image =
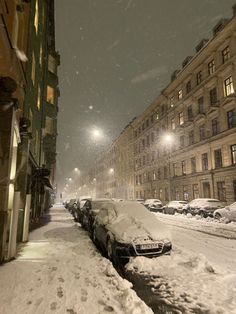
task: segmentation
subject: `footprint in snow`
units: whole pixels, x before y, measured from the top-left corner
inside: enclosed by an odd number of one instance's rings
[[[56,310],[57,308],[57,302],[52,302],[50,305],[50,309],[52,310]]]
[[[58,287],[57,290],[57,296],[60,298],[64,297],[63,296],[63,291],[62,287]]]
[[[66,309],[66,312],[70,314],[77,314],[77,312],[76,312],[72,309]]]
[[[85,289],[81,289],[82,297],[81,295],[81,300],[82,302],[86,302],[87,300],[87,296],[88,294],[86,290]]]
[[[60,278],[59,276],[58,281],[63,283],[64,282],[66,281],[61,277]]]

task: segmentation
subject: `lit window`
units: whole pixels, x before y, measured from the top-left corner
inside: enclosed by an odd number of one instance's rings
[[[36,32],[37,35],[38,32],[38,25],[39,19],[38,4],[38,0],[36,0],[35,5],[35,9],[34,24]]]
[[[235,166],[236,162],[236,144],[232,145],[231,146],[231,156],[232,164],[234,164]]]
[[[174,106],[174,97],[173,95],[170,99],[170,107],[173,108]]]
[[[54,104],[55,99],[54,99],[55,97],[54,92],[54,88],[50,87],[52,86],[47,86],[47,102],[53,104]]]
[[[225,96],[227,96],[233,93],[234,93],[233,81],[232,76],[229,77],[224,80],[224,90]]]
[[[179,125],[183,125],[184,123],[184,116],[183,112],[180,112],[178,118],[179,116]]]
[[[33,85],[35,84],[35,74],[36,70],[35,63],[35,55],[33,51],[32,58],[32,64],[31,73],[31,77]]]
[[[37,104],[38,109],[40,109],[41,103],[41,89],[39,85],[38,87],[38,91]]]
[[[186,173],[186,162],[184,161],[181,162],[182,175],[185,175]]]
[[[171,129],[174,130],[175,128],[175,119],[173,117],[171,120]]]
[[[56,63],[54,58],[52,57],[54,56],[49,55],[48,62],[48,70],[53,73],[56,73]]]
[[[178,100],[181,100],[183,97],[183,93],[181,88],[178,92]]]
[[[40,49],[40,53],[39,62],[41,66],[42,64],[42,56],[43,52],[42,48],[42,44],[41,42]]]
[[[208,63],[208,74],[210,75],[214,73],[215,71],[215,63],[214,59],[212,60]]]
[[[230,56],[230,50],[228,45],[222,52],[222,60],[224,64],[227,60],[229,60]]]

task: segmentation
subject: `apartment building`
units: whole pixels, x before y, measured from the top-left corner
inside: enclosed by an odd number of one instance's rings
[[[236,79],[236,17],[234,8],[234,16],[229,20],[222,19],[213,29],[213,36],[211,40],[203,39],[196,48],[196,54],[192,57],[187,57],[183,62],[181,70],[175,71],[172,75],[170,83],[149,107],[143,113],[139,118],[135,126],[135,193],[136,197],[156,197],[165,202],[171,199],[190,200],[199,197],[213,197],[229,203],[236,201],[236,95],[235,91]]]
[[[0,262],[11,259],[15,255],[16,247],[16,241],[27,241],[28,237],[29,226],[36,221],[47,208],[52,192],[52,187],[56,158],[57,115],[58,109],[57,103],[59,94],[58,88],[57,67],[59,63],[59,56],[55,49],[54,1],[44,0],[0,0],[0,21],[2,26],[0,30],[0,135],[1,139],[0,148],[0,156],[1,160],[0,169]]]
[[[99,196],[109,196],[121,198],[160,198],[164,203],[170,200],[190,200],[200,197],[212,197],[230,203],[236,200],[236,52],[236,6],[233,6],[233,17],[229,20],[221,19],[213,29],[212,39],[202,39],[195,48],[195,55],[186,57],[182,64],[182,68],[173,72],[169,84],[142,114],[131,122],[97,162],[94,172],[96,185]]]

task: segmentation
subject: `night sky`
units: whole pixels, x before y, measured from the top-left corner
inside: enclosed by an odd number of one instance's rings
[[[212,38],[212,29],[221,17],[232,17],[232,7],[236,0],[56,0],[56,44],[61,56],[61,64],[59,70],[60,89],[57,150],[58,152],[57,175],[59,186],[63,184],[76,166],[82,171],[89,169],[95,159],[116,137],[132,118],[140,114],[169,82],[171,73],[180,66],[186,56],[194,54],[194,48],[202,38]],[[98,128],[104,134],[96,141],[91,131]]]

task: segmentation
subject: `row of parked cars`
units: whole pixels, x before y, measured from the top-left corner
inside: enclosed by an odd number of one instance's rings
[[[92,239],[97,246],[112,260],[114,264],[118,264],[122,261],[126,261],[131,257],[137,256],[156,257],[165,254],[170,254],[172,248],[172,244],[166,234],[164,225],[156,219],[153,219],[153,214],[139,202],[110,199],[100,199],[82,198],[78,200],[73,199],[64,204],[76,220],[81,223],[82,227],[88,231]]]
[[[209,217],[213,217],[219,220],[223,218],[227,219],[229,221],[236,221],[236,202],[235,202],[228,206],[225,206],[225,204],[217,199],[207,198],[198,198],[189,202],[183,201],[170,201],[164,206],[161,201],[157,199],[148,199],[142,202],[150,211],[157,212],[161,212],[167,214],[173,214],[177,213],[186,214],[199,215],[204,218]]]

